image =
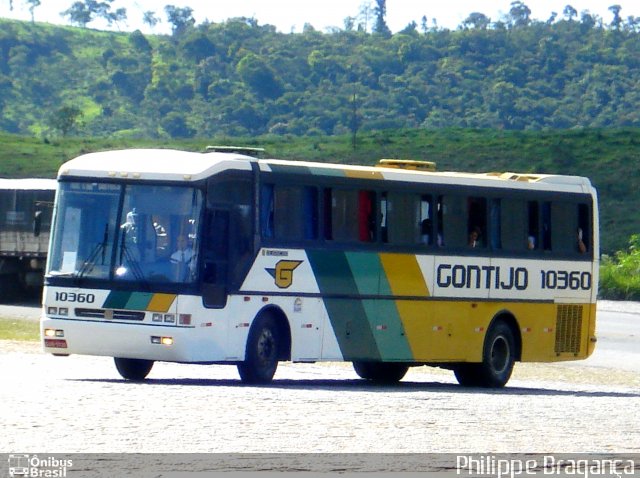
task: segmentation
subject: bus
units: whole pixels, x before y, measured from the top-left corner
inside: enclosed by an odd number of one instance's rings
[[[57,182],[53,179],[32,178],[18,179],[0,178],[0,301],[14,300],[18,296],[38,291],[42,288],[49,237],[49,232],[54,198]]]
[[[136,149],[90,153],[69,161],[60,168],[45,286],[41,329],[44,351],[57,355],[82,354],[113,357],[119,374],[126,380],[145,380],[155,362],[235,364],[244,383],[269,384],[280,362],[349,361],[360,378],[379,383],[399,382],[411,366],[427,365],[450,369],[462,386],[501,387],[509,381],[515,362],[548,362],[585,359],[594,351],[599,239],[597,195],[588,178],[538,174],[437,172],[431,163],[387,159],[372,167],[259,158],[235,149],[199,153],[171,150]]]

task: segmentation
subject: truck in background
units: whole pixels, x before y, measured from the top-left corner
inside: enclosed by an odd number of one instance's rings
[[[10,302],[39,292],[42,286],[48,246],[53,204],[56,186],[56,181],[52,179],[31,178],[27,179],[8,179],[0,178],[0,302]]]

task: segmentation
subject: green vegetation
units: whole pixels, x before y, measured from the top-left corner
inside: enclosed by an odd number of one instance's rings
[[[472,14],[456,31],[412,24],[393,36],[380,23],[371,34],[352,25],[326,34],[307,27],[302,34],[282,34],[269,25],[259,25],[256,19],[237,18],[218,23],[194,24],[187,10],[170,22],[176,27],[171,35],[144,35],[140,32],[110,32],[0,19],[0,130],[49,138],[61,135],[173,138],[198,138],[219,136],[292,135],[336,135],[396,128],[432,128],[453,127],[519,130],[565,129],[579,127],[640,127],[640,92],[637,87],[640,82],[640,22],[632,17],[607,24],[586,13],[578,20],[567,10],[562,17],[545,22],[530,20],[523,2],[512,2],[512,9],[504,21],[491,22],[481,14]]]
[[[18,319],[0,318],[0,340],[36,341],[40,339],[39,323],[35,321],[23,320]]]
[[[600,296],[604,298],[618,300],[632,300],[636,301],[640,300],[640,235],[635,234],[630,238],[628,249],[616,253],[614,257],[606,256],[603,257],[600,270]]]
[[[270,155],[280,158],[372,164],[382,157],[437,161],[439,170],[552,173],[588,176],[599,190],[602,251],[614,257],[640,229],[640,168],[636,167],[640,141],[640,20],[620,15],[620,8],[610,7],[614,17],[610,25],[585,11],[579,16],[568,4],[561,15],[546,22],[532,21],[525,3],[512,1],[510,11],[502,20],[493,22],[481,13],[472,13],[455,31],[413,24],[393,36],[384,25],[385,1],[377,0],[374,34],[351,19],[344,29],[322,34],[309,26],[301,34],[279,34],[274,27],[246,18],[196,25],[189,9],[168,9],[173,35],[111,32],[0,19],[0,132],[0,177],[54,177],[61,163],[79,154],[98,150],[134,147],[167,147],[202,151],[207,144],[234,144],[265,147]],[[87,25],[96,14],[118,24],[122,12],[79,10],[66,13],[76,25]]]
[[[640,145],[640,129],[594,129],[532,132],[461,129],[403,129],[360,133],[354,151],[351,135],[302,137],[275,135],[267,135],[254,137],[234,137],[220,136],[205,140],[196,140],[97,138],[62,138],[45,142],[38,139],[0,133],[0,177],[55,177],[57,170],[62,163],[82,153],[100,150],[136,147],[158,147],[202,151],[209,144],[232,144],[265,147],[270,155],[278,158],[361,164],[373,164],[382,158],[400,158],[435,161],[439,170],[470,171],[474,172],[501,171],[579,175],[589,177],[599,190],[602,251],[611,254],[625,247],[630,236],[640,231],[640,218],[636,205],[640,203],[640,172],[636,160]]]

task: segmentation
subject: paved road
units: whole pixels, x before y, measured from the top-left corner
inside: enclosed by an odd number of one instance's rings
[[[571,363],[578,366],[593,366],[608,367],[631,371],[640,372],[640,303],[633,302],[599,301],[598,306],[598,321],[597,330],[598,342],[595,353],[586,361]],[[40,307],[32,302],[13,305],[0,305],[0,317],[8,317],[36,321],[40,319]]]
[[[608,307],[601,315],[599,352],[587,361],[558,364],[519,364],[507,389],[497,391],[471,390],[457,386],[451,372],[422,367],[411,370],[399,387],[370,386],[357,379],[349,364],[281,364],[273,384],[264,388],[241,385],[235,367],[157,364],[144,384],[120,381],[110,358],[76,356],[61,358],[40,354],[38,346],[3,342],[0,351],[0,367],[5,379],[0,393],[2,433],[0,451],[15,452],[260,452],[271,453],[328,452],[462,453],[483,452],[640,452],[640,376],[638,369],[640,342],[640,309]],[[618,356],[609,346],[622,343]]]

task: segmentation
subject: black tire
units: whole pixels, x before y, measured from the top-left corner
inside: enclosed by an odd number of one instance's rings
[[[512,329],[503,321],[498,321],[492,325],[486,335],[483,350],[483,361],[479,363],[467,363],[458,365],[453,370],[460,385],[473,387],[500,388],[506,385],[512,373],[516,357],[516,343]]]
[[[263,316],[256,319],[250,331],[247,343],[244,361],[238,364],[238,369],[242,382],[250,384],[265,384],[270,383],[276,371],[280,355],[279,348],[281,343],[279,330],[276,321],[270,316]]]
[[[405,363],[389,362],[372,362],[354,361],[353,366],[356,373],[362,378],[376,383],[387,384],[391,384],[399,382],[404,377],[408,370],[409,366]]]
[[[152,360],[135,359],[119,358],[115,357],[114,360],[116,367],[119,373],[124,379],[134,381],[143,381],[147,376],[151,370],[154,364]]]

